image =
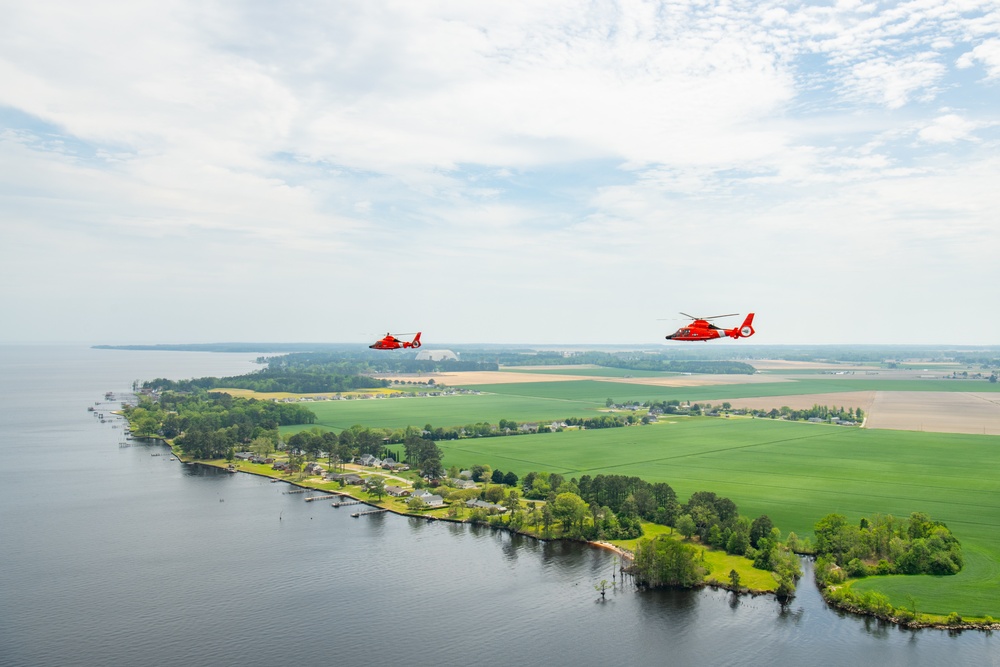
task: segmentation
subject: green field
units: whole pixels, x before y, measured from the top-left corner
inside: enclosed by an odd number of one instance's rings
[[[308,406],[317,416],[317,425],[339,432],[356,424],[372,427],[403,428],[410,425],[422,428],[426,424],[445,428],[479,422],[498,423],[500,419],[514,420],[519,422],[548,421],[578,416],[593,416],[604,407],[606,396],[598,402],[573,400],[564,398],[509,395],[479,395],[461,394],[451,396],[329,401],[314,402]],[[292,433],[304,427],[287,427]]]
[[[807,379],[799,381],[747,384],[716,385],[689,387],[667,387],[586,380],[559,382],[545,382],[478,385],[473,388],[484,392],[512,396],[532,396],[542,398],[558,398],[603,404],[609,396],[618,402],[656,400],[708,401],[726,398],[747,398],[841,392],[868,391],[936,391],[959,392],[1000,392],[1000,383],[965,380],[908,380],[842,379],[838,375],[836,379]]]
[[[639,378],[662,377],[677,377],[684,373],[658,371],[638,370],[610,367],[585,367],[568,365],[566,366],[554,366],[543,369],[529,369],[514,367],[506,367],[499,369],[503,372],[529,374],[579,376],[621,378],[634,377]]]

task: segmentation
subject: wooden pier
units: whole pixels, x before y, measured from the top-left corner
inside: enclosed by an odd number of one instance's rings
[[[355,518],[366,515],[377,514],[387,512],[390,510],[383,508],[377,508],[375,509],[353,513],[351,516]]]
[[[317,500],[327,500],[335,498],[341,497],[341,494],[334,494],[322,495],[310,496],[303,499],[307,502]]]
[[[341,501],[331,503],[331,507],[338,507],[350,505],[363,504],[362,501],[351,499],[353,500]]]

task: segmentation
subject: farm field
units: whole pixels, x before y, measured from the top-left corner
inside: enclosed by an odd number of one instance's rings
[[[840,376],[823,379],[812,378],[777,381],[772,377],[756,375],[752,376],[717,376],[728,378],[767,378],[766,382],[733,382],[729,384],[707,384],[695,386],[663,386],[633,379],[628,382],[613,382],[589,379],[560,381],[465,385],[458,382],[448,383],[453,386],[466,386],[485,392],[510,395],[523,395],[543,397],[559,397],[603,402],[609,396],[617,401],[634,400],[649,400],[716,401],[740,398],[749,398],[870,391],[996,393],[1000,398],[1000,383],[968,380],[934,380],[844,379]],[[714,376],[694,376],[708,379]]]
[[[622,378],[648,378],[683,377],[684,373],[638,370],[588,365],[569,365],[565,366],[540,366],[518,367],[504,367],[499,372],[507,373],[555,375],[591,377]]]
[[[695,491],[708,490],[733,499],[746,517],[768,514],[783,531],[811,536],[813,524],[824,515],[836,511],[853,520],[879,512],[904,517],[919,510],[947,523],[962,543],[968,566],[953,578],[915,577],[866,580],[865,585],[888,593],[896,606],[906,603],[906,594],[914,595],[922,611],[944,614],[955,611],[967,616],[1000,615],[1000,481],[995,473],[1000,463],[1000,438],[989,436],[865,430],[824,425],[738,418],[678,418],[647,426],[441,442],[445,464],[467,467],[480,462],[521,476],[532,470],[558,472],[569,477],[607,473],[639,476],[651,482],[665,481],[675,488],[682,501]]]
[[[554,397],[550,398],[512,395],[479,395],[461,394],[448,396],[358,400],[325,401],[312,403],[309,407],[317,416],[317,425],[339,432],[356,424],[372,427],[401,428],[412,425],[420,428],[429,423],[436,427],[450,427],[486,421],[495,424],[502,418],[519,422],[562,419],[568,417],[596,415],[598,409],[604,407],[604,398],[598,404],[592,401],[583,401]],[[303,427],[287,427],[295,431]]]

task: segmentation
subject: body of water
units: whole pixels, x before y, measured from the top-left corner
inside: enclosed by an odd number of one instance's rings
[[[740,598],[715,590],[639,592],[629,587],[610,592],[603,603],[593,584],[613,576],[613,554],[581,545],[539,541],[482,528],[384,515],[357,518],[325,501],[308,502],[284,483],[179,464],[160,444],[120,447],[123,436],[115,421],[101,423],[87,410],[108,391],[126,392],[134,379],[216,376],[253,371],[255,355],[94,350],[86,347],[0,347],[0,664],[4,666],[73,665],[177,665],[372,664],[444,667],[495,661],[512,664],[799,665],[1000,665],[1000,637],[981,632],[910,631],[827,609],[807,573],[793,602],[782,607],[772,597]]]

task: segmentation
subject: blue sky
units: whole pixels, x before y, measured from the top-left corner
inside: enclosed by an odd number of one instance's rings
[[[658,320],[678,313],[757,312],[755,344],[887,343],[1000,344],[1000,9],[995,2],[521,2],[77,2],[5,2],[0,53],[0,342],[365,341],[388,330],[424,331],[424,341],[446,343],[656,343],[677,324]]]

